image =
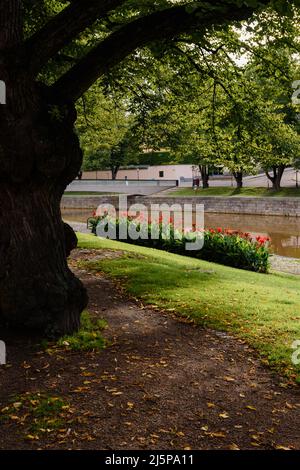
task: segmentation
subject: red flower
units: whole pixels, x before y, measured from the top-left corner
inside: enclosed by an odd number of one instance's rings
[[[218,233],[222,233],[223,232],[222,228],[218,227],[217,230]]]
[[[257,243],[261,244],[259,245],[263,245],[271,240],[270,239],[269,237],[260,236],[256,236],[256,239]]]

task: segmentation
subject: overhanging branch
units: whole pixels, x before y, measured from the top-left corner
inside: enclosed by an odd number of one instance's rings
[[[181,33],[196,30],[203,35],[209,28],[236,21],[240,21],[248,19],[256,9],[249,7],[238,8],[236,4],[226,3],[223,9],[210,10],[206,12],[200,8],[189,13],[185,7],[175,7],[154,13],[131,22],[112,34],[92,50],[53,85],[52,89],[65,99],[73,101],[78,99],[97,79],[108,71],[136,49],[156,40],[169,39]],[[270,3],[266,0],[265,4]]]
[[[103,17],[109,12],[122,5],[127,0],[73,0],[71,4],[59,13],[42,28],[27,40],[24,45],[26,57],[29,57],[29,69],[32,74],[36,75],[47,61],[57,54],[61,49],[76,37],[89,26],[93,24],[97,19]]]

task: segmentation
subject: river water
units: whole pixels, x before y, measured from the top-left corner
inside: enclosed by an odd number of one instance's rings
[[[279,255],[298,258],[300,259],[300,218],[292,217],[270,216],[248,215],[229,214],[205,213],[205,228],[215,228],[220,227],[235,230],[239,230],[253,234],[266,235],[272,239],[271,246],[273,252]],[[78,222],[86,222],[89,216],[91,218],[92,210],[73,209],[75,210],[62,210],[64,220]]]

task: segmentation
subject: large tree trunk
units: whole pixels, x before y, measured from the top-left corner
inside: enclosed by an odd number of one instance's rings
[[[86,305],[86,294],[81,283],[68,268],[66,255],[75,244],[71,229],[65,226],[61,219],[59,198],[48,184],[43,184],[24,182],[24,185],[8,183],[1,186],[1,198],[2,202],[0,216],[1,229],[0,238],[0,314],[1,322],[14,327],[36,329],[51,335],[69,333],[77,330],[80,324],[80,314]]]
[[[8,59],[1,52],[5,43],[10,38],[9,31],[5,35],[2,30],[0,35],[0,79],[5,80],[7,92],[7,104],[0,106],[0,299],[0,322],[6,326],[40,330],[38,331],[53,335],[71,333],[80,327],[80,314],[87,304],[87,297],[85,289],[68,268],[67,256],[76,244],[74,232],[62,222],[60,210],[60,201],[65,188],[76,176],[81,166],[82,156],[78,140],[73,128],[76,117],[75,107],[71,104],[65,103],[57,97],[53,97],[48,88],[30,80],[25,73],[18,72],[14,55]],[[0,5],[0,28],[4,17],[7,25],[12,20],[12,29],[16,28],[17,18],[6,17]],[[15,11],[10,9],[12,4],[17,5],[18,1],[6,2],[10,14]]]
[[[243,173],[241,172],[234,172],[233,175],[235,179],[237,188],[239,189],[243,187]]]
[[[272,168],[273,172],[273,175],[270,175],[268,171],[265,172],[267,177],[272,183],[272,189],[277,191],[281,189],[281,182],[285,167],[284,165],[279,165],[277,168],[276,166]]]
[[[209,174],[207,165],[199,165],[199,167],[201,175],[202,184],[202,188],[205,189],[209,188]]]
[[[115,166],[113,165],[111,166],[112,180],[116,180],[119,169],[119,166]]]

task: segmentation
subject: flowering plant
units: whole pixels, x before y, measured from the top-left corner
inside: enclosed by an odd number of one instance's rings
[[[164,250],[183,255],[197,258],[234,267],[258,272],[267,273],[269,269],[269,246],[270,238],[260,235],[255,237],[248,233],[219,227],[215,229],[211,228],[202,231],[201,236],[204,237],[204,244],[202,249],[186,251],[186,243],[190,242],[199,234],[194,223],[190,228],[183,228],[176,223],[175,218],[171,217],[166,218],[161,214],[157,220],[152,220],[146,215],[133,216],[129,213],[120,213],[118,218],[109,217],[108,211],[104,211],[100,214],[96,215],[88,220],[88,225],[92,232],[96,235],[98,224],[104,220],[115,230],[115,238],[119,239],[121,223],[125,223],[127,229],[132,223],[136,232],[144,235],[140,237],[128,238],[121,237],[122,241]],[[157,234],[153,238],[153,233]]]
[[[270,253],[269,249],[270,241],[270,237],[258,236],[254,237],[250,233],[226,229],[217,228],[217,230],[209,229],[205,231],[205,237],[204,246],[199,255],[199,258],[242,269],[265,273],[269,271],[269,261]]]

